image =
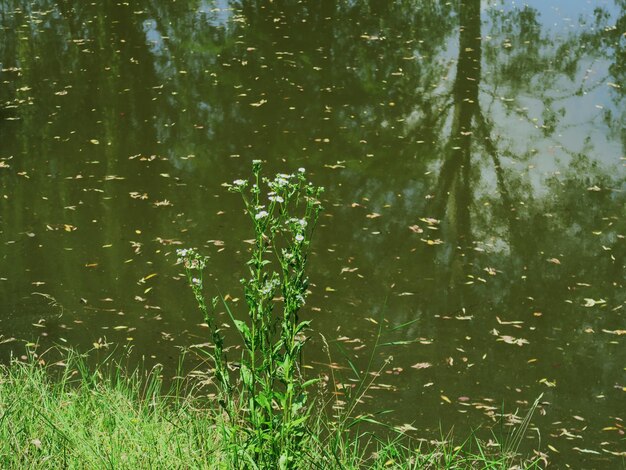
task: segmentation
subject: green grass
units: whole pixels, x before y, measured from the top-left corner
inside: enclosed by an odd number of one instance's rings
[[[34,357],[25,362],[15,361],[6,366],[0,366],[0,469],[52,468],[87,469],[172,469],[233,468],[230,458],[233,452],[225,433],[237,433],[237,423],[226,422],[222,411],[207,395],[208,391],[199,377],[187,377],[184,387],[174,387],[169,393],[163,392],[158,370],[147,373],[126,373],[123,368],[110,360],[103,361],[99,366],[88,368],[84,358],[69,350],[61,362],[43,365]],[[361,468],[512,468],[540,468],[537,462],[523,463],[513,455],[488,453],[474,437],[457,447],[450,443],[426,447],[400,433],[386,432],[387,438],[383,439],[372,433],[358,430],[370,419],[357,418],[350,421],[348,426],[337,426],[338,420],[319,410],[307,433],[305,454],[301,460],[294,463],[296,468],[344,469]],[[253,460],[246,461],[243,455],[239,467],[255,469]]]

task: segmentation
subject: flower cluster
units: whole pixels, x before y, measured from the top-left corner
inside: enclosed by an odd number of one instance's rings
[[[265,218],[269,215],[268,212],[264,210],[261,210],[254,215],[255,219],[258,220]]]
[[[263,286],[261,287],[260,292],[263,296],[268,296],[273,295],[274,291],[280,286],[280,282],[278,278],[274,277],[269,280],[265,282]]]
[[[287,220],[288,224],[292,227],[299,227],[303,229],[307,227],[308,223],[306,219],[300,218],[293,218],[293,217]]]
[[[271,191],[270,196],[282,193],[287,190],[294,189],[292,185],[297,184],[297,180],[303,178],[303,174],[301,171],[297,176],[293,174],[278,173],[273,180],[268,179],[264,179],[264,182],[267,184]]]
[[[178,257],[177,264],[183,264],[185,268],[189,270],[193,269],[198,270],[203,270],[206,266],[207,262],[207,258],[201,255],[193,248],[189,248],[185,249],[177,249],[176,253]]]

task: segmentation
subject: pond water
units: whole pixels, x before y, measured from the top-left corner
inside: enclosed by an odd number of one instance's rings
[[[176,260],[175,248],[194,246],[210,257],[208,285],[231,298],[235,310],[244,308],[240,284],[251,231],[237,196],[227,192],[222,184],[249,175],[251,159],[263,159],[267,171],[293,171],[304,166],[311,180],[326,187],[323,215],[310,262],[311,292],[304,315],[313,320],[314,330],[306,360],[327,374],[329,361],[319,332],[328,340],[335,371],[349,379],[348,356],[360,370],[377,371],[389,355],[394,357],[364,399],[362,412],[392,409],[389,420],[419,438],[435,439],[452,428],[461,437],[479,426],[502,437],[542,392],[541,403],[528,433],[528,448],[540,447],[557,466],[612,468],[624,463],[626,402],[626,150],[625,110],[626,3],[615,1],[438,2],[337,0],[64,2],[4,0],[0,2],[0,340],[5,350],[25,351],[22,340],[88,349],[95,343],[125,344],[165,366],[165,374],[174,374],[179,348],[207,341],[201,320]]]

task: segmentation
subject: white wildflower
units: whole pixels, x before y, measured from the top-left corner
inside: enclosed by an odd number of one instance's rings
[[[239,187],[242,187],[246,185],[247,183],[247,181],[242,179],[238,179],[233,181],[233,184]]]
[[[260,290],[261,294],[266,296],[272,294],[275,288],[279,286],[279,282],[278,280],[274,278],[269,281],[266,281],[264,285]]]
[[[199,278],[192,278],[191,283],[196,286],[201,286],[202,282]]]
[[[305,168],[301,167],[299,169],[298,167],[298,172],[301,173],[305,173]]]
[[[297,242],[301,242],[304,241],[304,236],[302,234],[298,233],[295,237],[295,239]]]
[[[267,211],[263,210],[262,210],[255,215],[255,219],[258,220],[259,220],[268,216],[269,215]]]
[[[269,196],[269,200],[274,202],[278,202],[280,203],[284,202],[284,200],[281,196],[271,195],[273,196]]]

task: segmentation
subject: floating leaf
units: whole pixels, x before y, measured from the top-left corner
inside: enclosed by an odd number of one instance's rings
[[[626,335],[626,330],[612,330],[602,329],[603,332],[620,336],[622,335]]]
[[[595,305],[604,304],[607,302],[603,299],[596,300],[589,298],[585,298],[584,300],[585,302],[583,306],[586,307],[594,307]]]
[[[395,429],[403,433],[404,433],[408,431],[415,431],[419,430],[410,424],[402,424],[404,425],[396,426]]]
[[[539,380],[539,383],[542,383],[551,388],[556,387],[556,380],[550,381],[546,378],[541,378],[543,379]]]
[[[597,455],[601,455],[601,453],[597,451],[590,449],[583,448],[573,447],[573,450],[575,450],[581,453],[592,454]]]

